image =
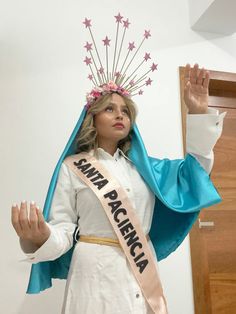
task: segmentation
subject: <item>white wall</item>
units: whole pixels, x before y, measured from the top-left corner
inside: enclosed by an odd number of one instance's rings
[[[26,297],[25,292],[28,281],[29,265],[19,260],[25,259],[19,248],[18,241],[10,222],[10,208],[12,203],[24,200],[35,200],[42,208],[52,172],[55,165],[76,122],[84,103],[84,96],[91,86],[86,78],[88,73],[83,62],[85,52],[83,46],[89,35],[82,24],[84,17],[91,17],[101,40],[107,34],[114,37],[115,29],[113,17],[119,11],[131,21],[129,39],[138,41],[138,34],[142,35],[145,28],[152,29],[152,36],[147,43],[146,48],[159,64],[159,71],[155,72],[153,85],[146,90],[144,95],[136,99],[139,106],[138,124],[150,154],[160,157],[179,158],[183,156],[182,149],[181,118],[179,92],[178,66],[196,62],[209,69],[236,72],[236,36],[221,37],[215,34],[195,33],[190,29],[187,0],[177,1],[145,0],[117,1],[113,0],[61,1],[56,0],[26,1],[9,0],[1,3],[0,20],[0,145],[1,159],[0,166],[1,180],[0,235],[2,251],[0,262],[1,282],[0,312],[10,314],[16,313],[25,314],[31,313],[38,314],[44,311],[53,314],[59,313],[62,300],[64,282],[56,281],[54,287],[39,295]],[[188,236],[177,251],[160,263],[161,276],[171,314],[194,314],[193,301],[189,241]]]

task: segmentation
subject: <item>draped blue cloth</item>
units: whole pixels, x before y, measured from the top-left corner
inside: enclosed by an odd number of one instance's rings
[[[191,155],[187,154],[184,159],[178,159],[172,160],[166,159],[159,159],[148,156],[140,134],[135,123],[132,132],[132,138],[131,147],[128,156],[136,167],[138,171],[155,195],[155,206],[149,235],[154,247],[158,261],[164,259],[178,247],[187,235],[198,216],[201,209],[212,205],[218,203],[222,200],[215,187],[210,179],[209,175],[195,158]],[[38,293],[52,286],[52,278],[66,279],[68,274],[71,259],[74,247],[74,245],[69,251],[57,259],[53,261],[42,262],[32,265],[29,283],[27,293]],[[76,153],[75,140],[87,111],[83,109],[82,113],[56,166],[49,186],[43,212],[46,222],[49,218],[50,210],[60,168],[63,161],[66,157]]]

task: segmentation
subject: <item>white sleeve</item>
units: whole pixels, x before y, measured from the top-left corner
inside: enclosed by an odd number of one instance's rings
[[[220,114],[218,110],[213,108],[208,108],[208,112],[205,114],[187,114],[186,127],[186,152],[194,156],[199,162],[209,175],[213,167],[214,159],[214,154],[213,149],[217,141],[222,134],[223,124],[223,120],[227,112],[224,112]]]
[[[53,260],[59,257],[63,254],[67,252],[73,245],[73,235],[77,225],[76,200],[76,194],[75,190],[72,185],[69,171],[66,165],[63,162],[58,176],[57,183],[53,197],[48,225],[51,231],[50,235],[48,239],[40,248],[35,250],[35,246],[25,241],[20,241],[21,248],[25,253],[27,257],[26,261],[33,263],[37,263],[42,261]]]

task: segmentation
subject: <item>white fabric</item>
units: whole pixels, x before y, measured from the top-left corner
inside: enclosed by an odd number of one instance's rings
[[[69,275],[67,281],[63,309],[62,313],[69,314],[119,314],[145,314],[152,313],[143,297],[140,289],[134,277],[123,252],[117,247],[78,242],[74,250]],[[52,234],[42,247],[32,254],[34,248],[21,241],[22,248],[27,254],[27,260],[33,263],[57,258],[71,248],[73,241],[72,236],[77,223],[77,217],[79,217],[80,234],[93,236],[117,238],[100,203],[91,190],[63,163],[59,175],[52,204],[49,226]],[[99,160],[119,181],[129,194],[132,203],[142,224],[144,232],[148,234],[151,224],[155,199],[153,194],[146,185],[130,160],[119,150],[112,156],[100,148],[99,153]],[[213,148],[222,131],[223,119],[226,113],[219,115],[217,110],[209,109],[209,114],[193,115],[187,115],[187,152],[191,153],[198,160],[209,174],[213,164]],[[151,241],[149,241],[152,251],[156,255]],[[158,262],[156,264],[158,271]]]

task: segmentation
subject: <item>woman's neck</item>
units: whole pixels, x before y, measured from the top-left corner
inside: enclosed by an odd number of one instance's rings
[[[111,143],[105,143],[99,142],[98,145],[98,147],[102,148],[102,149],[108,153],[113,156],[117,149],[117,144]]]

